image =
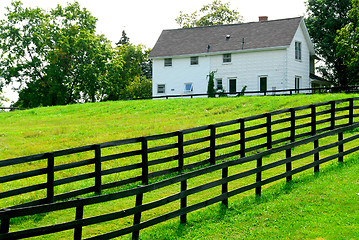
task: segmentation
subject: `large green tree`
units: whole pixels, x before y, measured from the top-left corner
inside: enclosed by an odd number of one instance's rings
[[[205,5],[198,11],[188,14],[181,11],[179,17],[176,18],[176,22],[183,28],[206,26],[225,24],[238,23],[242,22],[243,18],[239,14],[239,12],[235,9],[232,10],[229,3],[223,3],[219,0],[214,0],[212,3]]]
[[[21,86],[18,105],[25,107],[35,107],[41,105],[52,105],[65,104],[83,101],[96,101],[103,97],[102,90],[105,83],[104,79],[108,73],[109,64],[114,52],[111,47],[110,42],[103,36],[95,34],[97,19],[90,14],[86,9],[82,9],[78,3],[68,4],[65,8],[59,5],[54,9],[47,11],[40,8],[25,8],[20,1],[15,1],[7,9],[6,18],[0,21],[0,75],[5,79],[5,83],[19,82]]]
[[[142,89],[145,85],[148,89],[148,83],[151,77],[150,67],[150,63],[148,59],[149,51],[151,51],[147,49],[142,45],[135,45],[129,42],[125,43],[117,47],[115,51],[115,55],[112,61],[115,62],[119,62],[119,64],[114,64],[114,66],[121,66],[121,68],[117,68],[113,69],[109,75],[107,80],[108,84],[105,91],[107,95],[106,94],[105,100],[115,100],[132,98],[141,97],[147,97],[152,95],[147,91],[139,91],[145,94],[141,95],[142,94],[129,94],[134,93],[134,89]],[[139,86],[135,86],[137,83]]]
[[[349,11],[351,8],[351,0],[309,0],[308,3],[306,23],[314,44],[316,51],[325,64],[326,65],[317,69],[322,73],[323,78],[339,86],[345,86],[351,83],[352,76],[350,74],[347,67],[344,63],[344,59],[338,55],[337,46],[334,39],[337,37],[337,31],[341,29],[350,22],[349,15]]]
[[[349,12],[349,16],[350,22],[338,32],[338,36],[336,40],[338,55],[344,60],[344,64],[348,67],[348,70],[351,76],[352,84],[359,84],[359,0],[352,0],[352,8]]]

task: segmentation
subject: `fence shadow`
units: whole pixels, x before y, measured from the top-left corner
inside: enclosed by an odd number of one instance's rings
[[[23,172],[0,177],[1,186],[12,186],[13,182],[24,179],[31,184],[8,190],[0,193],[0,199],[14,199],[41,190],[45,196],[19,205],[11,205],[0,211],[1,228],[0,239],[18,239],[74,230],[73,239],[82,239],[84,229],[111,221],[133,217],[133,223],[86,239],[108,239],[132,233],[133,239],[138,239],[140,230],[180,216],[180,223],[187,223],[187,214],[218,202],[228,207],[228,200],[236,195],[253,190],[257,197],[262,195],[262,187],[282,179],[291,182],[293,175],[311,169],[318,174],[320,165],[333,160],[343,161],[343,157],[358,151],[359,146],[350,147],[357,141],[359,98],[349,98],[276,111],[240,119],[163,134],[104,143],[0,161],[0,168],[15,167],[22,170],[30,163],[38,162],[42,167]],[[10,220],[21,217],[32,216],[70,209],[74,210],[74,220],[52,225],[10,232]],[[133,206],[125,206],[121,210],[84,218],[84,209],[96,204],[106,204],[116,200],[133,202]],[[140,186],[103,195],[103,190],[116,188],[136,184]],[[84,188],[59,191],[62,186],[81,183]],[[82,173],[62,178],[58,177],[58,173],[69,170],[73,173]],[[67,158],[80,154],[82,159],[72,162],[66,162]],[[91,197],[61,201],[90,193],[97,194]],[[198,194],[202,196],[200,202],[193,201],[192,196]],[[173,206],[166,211],[160,210],[169,205]],[[36,183],[37,177],[44,182]],[[152,210],[151,217],[145,215]],[[56,164],[57,159],[61,160],[61,164]],[[177,201],[178,206],[170,205]]]

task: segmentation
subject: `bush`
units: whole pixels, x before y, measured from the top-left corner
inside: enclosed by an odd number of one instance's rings
[[[215,97],[215,94],[216,92],[214,88],[214,75],[216,72],[217,71],[213,71],[209,73],[210,74],[206,76],[209,78],[207,91],[208,97]]]

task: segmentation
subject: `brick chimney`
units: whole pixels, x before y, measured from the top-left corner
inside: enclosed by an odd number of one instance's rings
[[[268,16],[259,16],[259,22],[266,21],[268,21]]]

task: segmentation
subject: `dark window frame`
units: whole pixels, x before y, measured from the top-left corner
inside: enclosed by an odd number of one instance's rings
[[[298,41],[295,41],[295,60],[297,60],[301,61],[302,59],[302,43]]]
[[[223,80],[221,79],[216,79],[216,86],[217,90],[223,90]]]
[[[298,93],[299,93],[300,86],[301,78],[300,76],[296,76],[295,79],[295,92]]]
[[[233,62],[232,61],[232,54],[228,53],[230,54],[223,54],[223,62],[224,64],[229,63]]]
[[[165,58],[164,61],[164,66],[167,67],[171,67],[173,65],[172,60],[172,58]]]
[[[164,94],[166,93],[165,89],[166,89],[165,85],[166,86],[165,84],[157,84],[157,93],[160,94]],[[163,89],[163,91],[159,90],[162,89]]]
[[[193,56],[195,57],[191,57],[190,60],[190,65],[199,65],[199,57],[197,56]]]

